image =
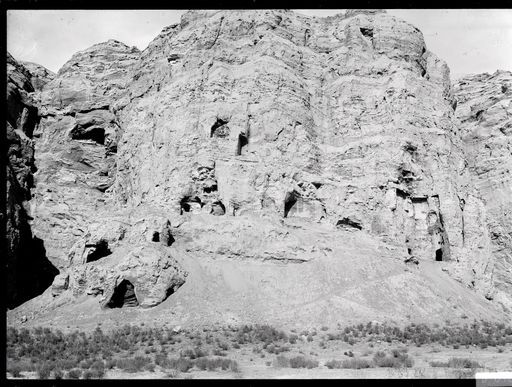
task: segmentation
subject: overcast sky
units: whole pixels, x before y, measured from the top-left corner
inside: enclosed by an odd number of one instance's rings
[[[16,59],[38,63],[55,72],[76,52],[87,48],[94,44],[111,39],[119,40],[128,45],[144,49],[158,34],[164,27],[178,22],[183,11],[161,10],[132,10],[128,11],[114,10],[27,10],[7,11],[7,49]],[[512,10],[402,10],[394,9],[387,12],[405,20],[417,27],[423,32],[428,49],[432,51],[447,62],[451,70],[452,80],[466,74],[485,72],[491,73],[498,69],[512,70]],[[318,16],[328,16],[340,12],[335,10],[295,10],[304,14]]]

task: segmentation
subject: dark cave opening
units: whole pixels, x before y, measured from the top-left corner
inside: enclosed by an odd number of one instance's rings
[[[361,31],[362,35],[368,38],[373,39],[374,33],[372,28],[360,28],[360,33]]]
[[[186,196],[180,200],[180,215],[181,215],[185,212],[190,212],[192,208],[191,205],[197,203],[198,203],[200,207],[204,206],[200,199],[197,196],[195,197]]]
[[[165,299],[166,299],[175,293],[175,291],[174,286],[169,287],[166,291],[166,294]]]
[[[294,192],[291,192],[287,193],[285,198],[284,217],[287,218],[290,211],[296,204],[297,202],[297,194],[294,190]]]
[[[86,263],[91,262],[93,262],[112,254],[112,252],[109,248],[108,243],[107,241],[102,239],[102,240],[91,246],[92,245],[86,245],[86,247],[94,247],[94,250],[89,253],[86,258]]]
[[[248,139],[246,135],[241,133],[240,133],[238,137],[238,141],[236,155],[239,156],[245,153],[246,153],[248,145]]]
[[[348,218],[344,218],[342,219],[337,221],[336,226],[336,227],[355,228],[359,230],[362,230],[362,226],[359,222],[352,220]]]
[[[401,198],[405,200],[409,195],[404,191],[398,188],[396,188],[396,195]]]
[[[436,257],[436,261],[443,261],[443,254],[442,249],[437,249],[435,253]]]
[[[152,241],[153,242],[160,242],[160,233],[158,232],[153,232]]]
[[[91,140],[99,144],[104,145],[105,141],[105,130],[100,127],[84,128],[77,125],[70,133],[71,138],[77,140]]]
[[[214,124],[211,128],[210,133],[210,137],[215,137],[213,136],[220,137],[226,137],[229,133],[229,129],[225,126],[228,122],[228,121],[218,118]]]
[[[212,202],[212,207],[211,214],[218,216],[225,215],[226,210],[225,207],[221,201],[217,201],[213,203]]]
[[[139,306],[139,304],[135,294],[135,289],[132,283],[127,280],[123,280],[115,289],[111,298],[106,307],[112,308],[133,307]]]
[[[203,191],[206,193],[210,193],[215,192],[219,189],[218,188],[216,184],[209,187],[204,187]]]

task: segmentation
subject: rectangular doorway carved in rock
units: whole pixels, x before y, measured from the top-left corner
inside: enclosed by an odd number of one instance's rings
[[[236,154],[238,156],[245,154],[247,152],[248,144],[248,139],[246,135],[242,133],[240,133],[238,137],[237,149]]]

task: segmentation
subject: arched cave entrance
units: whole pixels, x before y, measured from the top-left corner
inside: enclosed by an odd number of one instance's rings
[[[135,289],[132,283],[127,280],[123,280],[115,289],[111,298],[106,307],[112,308],[133,307],[139,306],[139,304],[135,294]]]
[[[295,191],[291,192],[289,192],[286,194],[284,206],[284,217],[287,218],[290,211],[297,203],[297,195]]]
[[[77,126],[71,130],[70,135],[72,139],[79,140],[91,140],[99,144],[104,145],[105,143],[105,131],[103,128],[95,126],[84,128],[80,126]]]
[[[92,247],[95,249],[90,252],[89,253],[86,258],[86,263],[96,261],[109,255],[113,253],[112,252],[109,248],[108,243],[107,241],[102,239],[96,243],[91,246],[92,245],[86,245],[86,247]]]
[[[437,261],[443,261],[443,253],[442,249],[437,249],[435,253],[436,262]]]
[[[180,213],[181,215],[186,212],[191,212],[198,211],[202,208],[203,204],[197,196],[195,197],[186,196],[180,200]]]

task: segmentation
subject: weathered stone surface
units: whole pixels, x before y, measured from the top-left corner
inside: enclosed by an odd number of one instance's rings
[[[184,16],[181,25],[167,29],[143,52],[138,68],[153,69],[143,73],[139,79],[144,85],[159,84],[159,88],[149,89],[120,113],[124,130],[116,180],[116,196],[129,205],[152,201],[174,212],[209,212],[213,202],[221,202],[229,215],[272,213],[288,217],[297,216],[333,224],[351,218],[359,219],[360,228],[401,244],[426,259],[435,259],[437,250],[441,249],[445,260],[458,255],[462,245],[459,231],[461,219],[457,195],[465,176],[451,173],[453,165],[462,170],[463,154],[456,149],[449,73],[446,65],[426,50],[421,33],[412,26],[382,13],[354,13],[326,19],[308,19],[289,11],[192,12]],[[137,82],[129,87],[134,94],[140,87]],[[142,139],[140,133],[151,133]]]
[[[7,53],[7,92],[6,105],[7,119],[6,123],[7,157],[5,188],[6,195],[5,212],[1,217],[5,220],[6,242],[6,278],[8,278],[6,303],[8,308],[14,307],[30,298],[37,296],[49,286],[58,270],[50,264],[46,258],[43,241],[33,237],[30,223],[32,219],[28,202],[31,198],[31,190],[33,186],[33,174],[36,169],[34,163],[34,146],[32,138],[32,134],[39,121],[36,106],[30,93],[34,91],[33,87],[30,81],[30,74],[24,66],[15,61],[11,55]]]
[[[461,122],[459,126],[467,154],[466,168],[470,170],[477,195],[481,198],[484,204],[479,215],[485,219],[485,228],[481,238],[485,253],[492,257],[485,266],[473,259],[470,260],[470,268],[486,281],[478,281],[472,285],[482,287],[489,299],[494,299],[512,309],[512,215],[511,211],[512,197],[512,73],[508,71],[498,71],[493,74],[484,74],[462,78],[455,85],[454,89],[457,102],[456,116]],[[473,230],[473,214],[464,219],[463,230],[464,235]],[[467,212],[465,202],[461,202],[461,207]]]
[[[448,299],[466,299],[475,316],[500,314],[494,308],[510,306],[510,223],[509,208],[510,146],[503,138],[509,135],[509,75],[500,72],[495,81],[476,77],[468,95],[458,86],[453,93],[447,65],[427,49],[420,30],[381,11],[351,10],[329,18],[310,18],[288,11],[267,10],[261,11],[194,11],[184,14],[180,23],[164,29],[143,52],[112,40],[76,54],[34,98],[40,102],[41,124],[34,130],[38,169],[32,207],[36,235],[44,240],[50,261],[69,274],[69,289],[54,300],[96,295],[102,306],[155,306],[187,280],[184,299],[202,315],[227,317],[218,306],[225,302],[253,321],[279,312],[279,319],[321,319],[325,307],[333,321],[348,314],[372,319],[381,312],[388,316],[412,314],[423,317],[438,313],[455,313]],[[504,98],[490,98],[499,82]],[[223,299],[231,291],[249,298]],[[467,119],[473,112],[484,125],[480,126]],[[484,156],[488,145],[497,158]],[[501,162],[500,177],[493,170]],[[482,113],[471,110],[481,104]]]
[[[115,250],[113,254],[106,259],[82,265],[74,266],[70,273],[69,290],[76,296],[87,294],[99,296],[99,302],[105,307],[122,307],[124,303],[118,304],[114,295],[116,288],[125,281],[129,281],[133,289],[136,298],[130,297],[124,300],[125,306],[132,306],[151,307],[160,303],[176,290],[185,282],[186,274],[162,244],[145,243],[140,245],[126,244]]]
[[[27,69],[30,74],[30,80],[33,87],[35,91],[41,91],[46,84],[55,78],[55,74],[53,72],[38,64],[30,62],[21,62],[23,66]]]
[[[109,189],[115,179],[117,143],[121,131],[112,107],[120,97],[126,85],[126,71],[139,56],[138,50],[111,39],[76,54],[59,70],[56,77],[45,86],[39,96],[42,116],[40,130],[35,133],[37,140],[36,151],[38,155],[34,209],[36,213],[34,227],[36,234],[46,242],[48,257],[59,267],[67,267],[71,247],[83,238],[88,226],[109,209],[106,205]]]
[[[69,274],[65,273],[63,273],[56,276],[52,284],[52,294],[53,296],[57,296],[61,294],[64,291],[68,289],[69,281]]]

